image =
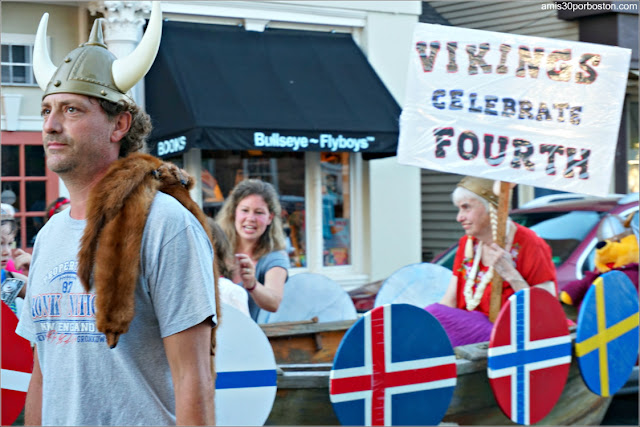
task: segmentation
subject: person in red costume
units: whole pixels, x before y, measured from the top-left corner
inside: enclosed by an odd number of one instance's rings
[[[451,197],[458,210],[456,220],[461,224],[466,234],[459,240],[458,250],[454,261],[452,279],[440,303],[431,305],[425,308],[438,319],[445,329],[454,346],[475,343],[489,340],[492,324],[488,319],[492,284],[495,277],[502,277],[501,307],[516,291],[532,286],[541,287],[556,296],[558,293],[555,268],[551,256],[551,249],[544,240],[527,228],[508,219],[506,227],[506,240],[504,250],[496,242],[498,197],[494,191],[494,181],[473,177],[464,177],[458,184]]]

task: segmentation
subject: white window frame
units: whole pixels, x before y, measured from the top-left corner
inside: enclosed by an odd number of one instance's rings
[[[33,48],[35,40],[35,35],[26,34],[2,33],[2,46],[25,46],[29,48],[27,62],[22,63],[10,62],[2,62],[2,66],[6,66],[10,67],[17,66],[26,66],[27,70],[27,79],[31,81],[23,83],[19,83],[11,81],[7,82],[2,82],[2,86],[13,86],[34,87],[38,86],[33,73]]]
[[[362,155],[358,153],[349,153],[349,181],[351,202],[349,215],[350,221],[350,264],[342,266],[323,266],[323,255],[324,243],[322,235],[322,177],[319,152],[306,152],[305,157],[305,222],[306,226],[305,230],[307,267],[290,268],[290,275],[308,272],[318,273],[328,276],[347,288],[358,286],[367,281],[368,276],[364,274],[364,245],[363,178]]]

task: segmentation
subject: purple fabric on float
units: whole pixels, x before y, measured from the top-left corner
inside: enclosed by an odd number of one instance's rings
[[[449,338],[453,347],[475,343],[489,341],[493,325],[485,314],[478,311],[469,311],[457,308],[454,308],[437,303],[433,303],[424,308],[437,319],[443,327]]]

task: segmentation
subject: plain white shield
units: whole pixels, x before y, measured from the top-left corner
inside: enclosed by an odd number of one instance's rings
[[[253,426],[264,425],[271,411],[276,395],[276,363],[272,348],[264,332],[251,318],[229,305],[221,303],[221,321],[216,338],[217,346],[215,360],[217,374],[215,400],[216,424],[230,426]]]
[[[452,271],[445,267],[436,264],[428,263],[418,263],[403,267],[395,272],[384,281],[376,297],[374,307],[378,307],[387,304],[398,304],[403,303],[412,305],[423,308],[431,304],[439,302],[444,295],[451,279],[452,275]]]

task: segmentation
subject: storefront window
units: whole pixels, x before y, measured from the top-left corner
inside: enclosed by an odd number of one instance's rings
[[[347,265],[351,264],[350,200],[349,153],[321,153],[322,191],[323,266]]]
[[[638,102],[629,102],[629,113],[628,117],[629,123],[629,138],[628,161],[628,190],[630,193],[639,191],[640,187],[639,181],[640,177],[639,168],[639,141]]]
[[[305,162],[303,153],[276,153],[257,151],[220,151],[202,150],[202,186],[203,210],[208,216],[215,217],[224,201],[236,184],[244,179],[251,178],[261,179],[271,183],[279,194],[282,208],[282,216],[283,226],[286,236],[286,244],[292,267],[307,267],[307,259],[305,219]]]
[[[18,246],[25,250],[30,251],[34,244],[36,235],[45,223],[46,206],[59,196],[58,187],[59,177],[45,167],[45,159],[40,132],[2,132],[2,182],[1,189],[2,203],[8,203],[14,207],[16,213],[15,218],[19,225]]]

